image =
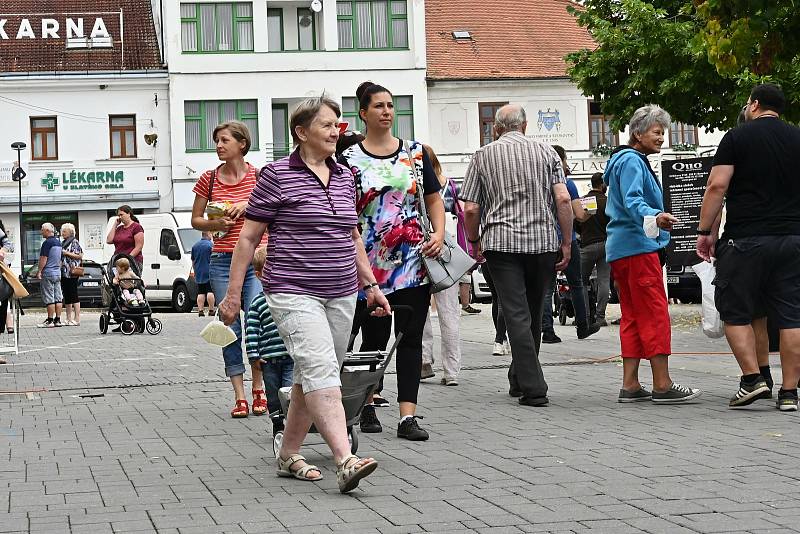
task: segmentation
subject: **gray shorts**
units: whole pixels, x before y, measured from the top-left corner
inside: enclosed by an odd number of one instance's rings
[[[42,275],[40,286],[41,288],[41,296],[45,306],[64,302],[63,301],[61,284],[61,280],[60,276],[48,276]]]
[[[266,299],[279,333],[290,355],[294,361],[293,383],[301,385],[304,393],[332,387],[341,387],[340,371],[345,355],[355,313],[356,295],[327,299],[310,296],[281,293],[265,294]]]

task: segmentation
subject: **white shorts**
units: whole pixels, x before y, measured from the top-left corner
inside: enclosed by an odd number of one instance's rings
[[[325,299],[312,296],[281,293],[265,294],[274,321],[288,351],[294,362],[293,383],[301,385],[305,394],[322,389],[334,387],[341,387],[340,374],[341,365],[344,360],[355,313],[356,295],[329,299]]]

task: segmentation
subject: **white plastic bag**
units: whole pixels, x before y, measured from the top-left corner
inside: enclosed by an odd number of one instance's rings
[[[207,324],[200,333],[200,336],[208,343],[222,347],[224,347],[236,341],[237,337],[233,330],[218,320],[214,320]]]
[[[712,283],[716,275],[716,268],[714,263],[703,262],[691,267],[700,280],[702,293],[702,326],[704,334],[711,338],[721,338],[724,334],[724,325],[716,308],[714,300],[715,288]]]

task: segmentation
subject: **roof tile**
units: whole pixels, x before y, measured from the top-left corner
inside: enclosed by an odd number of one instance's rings
[[[578,25],[576,19],[567,12],[567,6],[581,7],[568,0],[426,0],[427,76],[433,80],[552,78],[566,77],[565,55],[574,51],[595,46],[587,31]],[[455,40],[451,33],[457,30],[468,30],[471,34],[472,40]]]
[[[8,19],[3,28],[10,39],[0,39],[0,73],[19,72],[69,72],[142,70],[163,69],[152,13],[150,0],[3,0],[0,10],[5,13],[25,15],[0,15],[0,19]],[[113,48],[80,48],[66,49],[66,18],[84,16],[84,33],[88,36],[91,32],[95,16],[89,13],[118,13],[121,9],[123,13],[124,39],[124,60],[120,32],[120,20],[117,14],[101,15],[113,42]],[[41,38],[41,18],[54,18],[60,21],[59,38]],[[35,39],[15,39],[22,18],[28,19],[36,36]]]

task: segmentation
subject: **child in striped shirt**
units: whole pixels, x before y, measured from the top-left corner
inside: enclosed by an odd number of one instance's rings
[[[267,399],[268,413],[273,414],[280,409],[278,390],[282,387],[291,387],[293,383],[293,374],[294,364],[279,334],[266,301],[264,293],[260,291],[250,306],[246,318],[245,341],[248,358],[251,363],[260,359]],[[262,246],[255,251],[253,262],[253,267],[256,275],[260,280],[262,271],[266,258],[266,247]],[[273,426],[273,436],[284,429],[283,417],[276,415],[271,415]]]

